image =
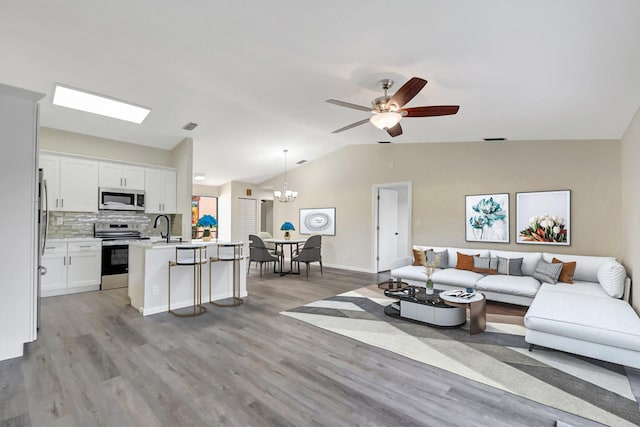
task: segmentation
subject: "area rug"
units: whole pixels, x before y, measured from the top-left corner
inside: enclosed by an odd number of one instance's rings
[[[384,314],[384,307],[395,301],[384,296],[381,290],[372,285],[286,311],[281,314],[370,345],[385,349],[412,359],[561,410],[611,426],[640,426],[640,410],[633,386],[637,381],[638,371],[618,365],[538,347],[531,353],[524,339],[525,331],[521,317],[487,314],[487,331],[473,336],[469,335],[468,325],[454,329],[433,328],[420,324],[390,317]]]

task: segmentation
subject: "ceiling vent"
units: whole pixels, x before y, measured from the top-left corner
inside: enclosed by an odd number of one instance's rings
[[[307,162],[307,160],[301,160],[295,163],[299,165]]]
[[[493,142],[500,141],[504,141],[507,139],[503,137],[495,137],[493,138],[483,138],[485,142],[486,141]]]
[[[196,123],[190,122],[186,124],[181,128],[184,130],[191,131],[197,127],[199,125]]]

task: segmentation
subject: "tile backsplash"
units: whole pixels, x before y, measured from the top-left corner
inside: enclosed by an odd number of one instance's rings
[[[142,237],[160,236],[161,231],[165,231],[165,225],[163,219],[156,230],[152,227],[157,215],[125,211],[100,211],[95,213],[85,212],[49,212],[49,238],[66,238],[93,237],[94,229],[94,223],[123,223],[138,224]],[[171,234],[177,236],[182,235],[182,227],[181,229],[182,218],[182,214],[170,214],[169,216],[172,225]]]

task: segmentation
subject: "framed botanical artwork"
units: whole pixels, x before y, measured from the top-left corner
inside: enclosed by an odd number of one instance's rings
[[[335,220],[336,210],[335,208],[301,208],[299,211],[300,234],[318,234],[335,236],[336,230]]]
[[[516,210],[517,214],[516,243],[529,244],[570,245],[570,234],[571,230],[570,217],[570,190],[560,190],[556,191],[522,192],[516,193]]]
[[[471,195],[466,195],[465,212],[466,241],[509,243],[509,193],[503,193],[501,194]]]

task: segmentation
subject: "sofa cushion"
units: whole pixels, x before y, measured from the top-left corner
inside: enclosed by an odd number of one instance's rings
[[[575,273],[576,265],[576,261],[570,262],[564,262],[554,257],[552,260],[552,263],[559,263],[563,264],[563,266],[558,279],[559,282],[563,282],[571,284],[573,283],[573,277]]]
[[[438,251],[430,250],[426,252],[426,259],[428,263],[434,263],[439,255],[439,264],[435,267],[440,268],[448,268],[448,251],[446,250]]]
[[[473,267],[472,271],[482,274],[498,274],[498,258],[474,256],[473,259]]]
[[[432,279],[436,285],[440,284],[464,288],[468,287],[475,288],[476,282],[481,279],[483,275],[472,271],[449,268],[447,269],[437,270],[432,274]]]
[[[556,284],[558,280],[557,280],[562,270],[562,263],[550,263],[542,259],[541,259],[538,264],[534,272],[533,277],[542,282]]]
[[[624,290],[626,278],[626,270],[622,265],[615,261],[610,261],[602,264],[598,270],[597,275],[599,283],[610,296],[616,298],[621,298],[624,294]]]
[[[561,292],[573,294],[597,296],[600,297],[610,298],[599,283],[574,281],[573,284],[569,284],[560,282],[554,285],[545,283],[541,283],[540,290],[543,290],[553,292]]]
[[[391,276],[394,278],[399,278],[407,280],[413,280],[423,282],[427,282],[427,277],[425,267],[421,266],[406,265],[395,269],[391,270]]]
[[[530,297],[534,297],[540,287],[540,283],[532,277],[528,276],[518,276],[496,275],[486,276],[476,282],[476,289],[480,291],[486,291]]]
[[[503,251],[491,250],[491,256],[506,258],[523,258],[522,269],[523,274],[529,276],[533,276],[533,272],[534,272],[538,262],[542,257],[542,253],[536,252],[527,252],[507,251]]]
[[[456,269],[472,271],[474,266],[474,257],[479,255],[476,254],[472,256],[473,255],[468,255],[457,252],[457,263],[455,267]]]
[[[490,256],[490,251],[485,249],[478,249],[456,248],[448,248],[449,262],[449,268],[455,268],[458,262],[457,255],[459,253],[467,255],[476,256],[486,257]]]
[[[498,274],[518,276],[523,276],[522,270],[522,266],[523,258],[508,258],[498,257],[498,268],[497,270]]]
[[[414,249],[412,250],[413,256],[413,261],[412,265],[415,266],[420,266],[422,265],[421,262],[422,261],[421,254],[423,254],[426,252],[418,249]]]
[[[640,319],[633,309],[627,302],[613,298],[554,291],[550,291],[546,288],[540,290],[525,316],[525,326],[529,329],[590,342],[637,351],[640,351]]]
[[[555,258],[563,262],[576,262],[576,268],[573,279],[576,280],[590,282],[598,282],[597,274],[601,265],[606,262],[616,262],[615,258],[611,257],[592,256],[572,255],[548,253],[543,253],[543,259],[548,262],[552,262],[553,258]]]

